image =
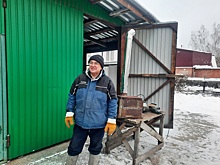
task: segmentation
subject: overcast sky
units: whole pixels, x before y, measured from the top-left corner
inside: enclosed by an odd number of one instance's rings
[[[220,24],[220,0],[135,0],[138,2],[161,22],[168,22],[173,21],[178,22],[177,47],[180,48],[182,44],[182,48],[186,49],[190,49],[189,43],[190,41],[191,32],[193,31],[197,31],[200,29],[201,25],[204,25],[207,30],[211,33],[212,33],[212,26],[215,22],[216,24]]]

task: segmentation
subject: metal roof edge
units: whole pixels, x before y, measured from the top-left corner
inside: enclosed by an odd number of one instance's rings
[[[147,24],[132,25],[125,25],[126,28],[143,28],[143,27],[147,29],[155,28],[168,27],[172,28],[175,32],[177,32],[178,24],[178,22],[162,22],[160,23],[149,24],[145,23]]]

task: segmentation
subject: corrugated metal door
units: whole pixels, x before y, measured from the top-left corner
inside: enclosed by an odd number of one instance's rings
[[[132,27],[136,32],[133,38],[131,54],[131,59],[129,76],[128,85],[128,95],[135,96],[139,95],[143,96],[146,103],[156,103],[165,113],[165,127],[173,127],[173,103],[174,99],[175,67],[176,43],[177,31],[176,33],[177,26],[177,22],[172,24],[168,24],[148,25]],[[126,28],[125,32],[129,30]],[[124,51],[122,48],[122,55]]]
[[[61,142],[70,138],[72,134],[72,129],[67,129],[64,122],[66,103],[69,90],[72,83],[76,76],[83,71],[83,13],[73,8],[70,4],[65,1],[58,1],[38,0],[11,0],[7,2],[7,62],[8,84],[8,133],[10,137],[10,145],[8,149],[9,159],[32,152],[57,143]]]
[[[1,3],[0,10],[0,34],[3,34],[4,32],[4,11],[3,4],[3,0],[0,0],[0,5]]]
[[[5,37],[4,35],[0,35],[0,161],[2,160],[6,160],[7,156],[6,144],[7,126],[7,120],[6,116],[7,112],[7,108],[6,87],[6,67],[5,50]]]

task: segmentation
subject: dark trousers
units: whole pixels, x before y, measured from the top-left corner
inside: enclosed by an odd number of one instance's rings
[[[90,137],[90,144],[88,149],[91,154],[96,155],[100,154],[100,153],[102,149],[102,141],[104,134],[104,128],[98,129],[84,129],[81,127],[75,124],[74,126],[74,130],[73,135],[68,148],[68,151],[67,151],[70,156],[73,156],[78,155],[82,152],[83,148],[84,145],[86,141],[88,136]]]

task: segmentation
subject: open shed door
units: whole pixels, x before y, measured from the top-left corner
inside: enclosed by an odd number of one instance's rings
[[[136,33],[133,38],[132,44],[131,57],[130,68],[128,82],[128,91],[127,95],[131,96],[135,96],[140,95],[144,97],[144,101],[148,104],[151,103],[155,103],[159,106],[161,110],[165,112],[165,118],[164,123],[165,127],[169,128],[173,128],[173,120],[174,98],[175,71],[176,42],[177,36],[177,22],[173,23],[164,24],[148,25],[144,25],[132,27],[127,27],[122,29],[121,46],[121,58],[120,62],[121,68],[120,72],[122,76],[123,74],[125,57],[124,56],[125,52],[125,48],[126,32],[131,28],[135,29]],[[123,85],[123,80],[121,77],[120,83],[120,87],[124,86]]]

